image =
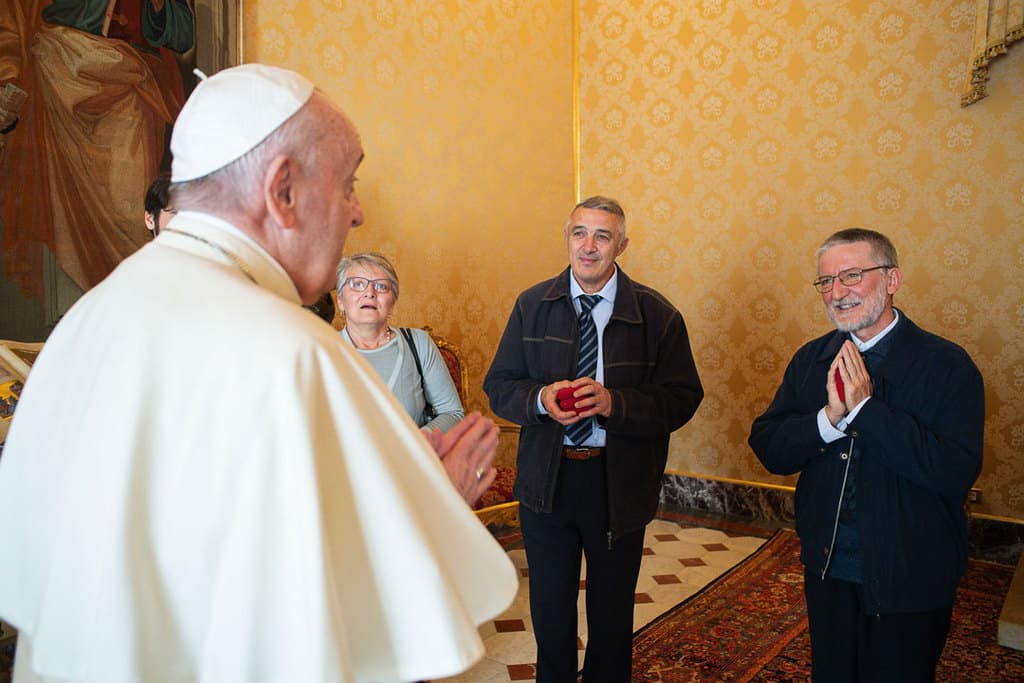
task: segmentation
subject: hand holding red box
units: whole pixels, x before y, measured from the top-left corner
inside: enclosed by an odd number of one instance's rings
[[[576,411],[576,400],[574,396],[575,388],[571,387],[565,387],[557,391],[556,396],[556,400],[560,409],[564,411]]]

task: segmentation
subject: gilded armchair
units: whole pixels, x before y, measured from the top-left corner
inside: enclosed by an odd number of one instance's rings
[[[512,497],[512,488],[515,478],[515,466],[498,463],[496,480],[474,507],[477,516],[487,527],[518,527],[518,502]],[[461,401],[466,407],[469,391],[468,373],[459,348],[435,332],[429,327],[424,327],[438,347],[452,377]]]

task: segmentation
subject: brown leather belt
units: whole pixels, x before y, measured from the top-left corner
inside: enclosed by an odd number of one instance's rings
[[[576,460],[585,460],[600,456],[603,451],[603,447],[585,447],[563,446],[562,452],[563,457]]]

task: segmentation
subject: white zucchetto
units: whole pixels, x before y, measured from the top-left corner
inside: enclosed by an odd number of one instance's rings
[[[200,178],[226,166],[257,146],[294,114],[310,99],[314,89],[312,82],[295,72],[277,67],[259,64],[244,64],[221,71],[198,84],[184,105],[174,126],[170,145],[172,154],[172,183]]]

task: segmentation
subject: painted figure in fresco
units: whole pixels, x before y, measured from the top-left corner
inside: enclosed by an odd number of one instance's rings
[[[577,606],[582,555],[586,558],[586,606],[588,635],[583,672],[583,682],[630,683],[634,595],[641,560],[645,526],[655,516],[671,433],[690,420],[704,397],[682,316],[661,294],[629,278],[614,262],[627,246],[625,214],[616,200],[593,196],[575,207],[564,230],[570,266],[556,277],[531,287],[518,297],[483,385],[495,414],[521,425],[514,493],[520,504],[521,526],[528,563],[531,613],[538,652],[537,679],[540,683],[569,683],[577,680]]]
[[[326,324],[302,308],[331,288],[349,230],[364,221],[354,177],[363,157],[361,138],[349,118],[307,79],[291,71],[253,63],[221,71],[196,86],[173,130],[171,203],[179,211],[158,236],[126,259],[102,283],[85,293],[56,326],[25,384],[0,464],[0,535],[6,547],[0,567],[0,617],[19,630],[14,680],[40,683],[132,681],[343,681],[357,683],[435,679],[458,674],[484,655],[478,625],[501,614],[514,597],[519,580],[508,556],[466,504],[478,499],[492,479],[499,431],[494,422],[474,412],[446,433],[423,434],[369,366]]]
[[[41,294],[41,244],[50,248],[60,266],[83,291],[97,284],[124,258],[146,242],[148,235],[137,219],[147,180],[157,176],[166,147],[166,135],[184,101],[182,78],[174,55],[192,49],[194,16],[186,0],[20,0],[12,14],[0,19],[0,81],[17,82],[30,96],[16,131],[8,135],[8,147],[0,198],[6,275],[20,284],[27,297]]]
[[[922,329],[892,303],[902,279],[895,247],[887,237],[874,231],[856,228],[836,232],[819,247],[817,287],[834,331],[806,344],[795,354],[768,409],[752,425],[749,444],[769,472],[785,475],[799,473],[795,502],[811,642],[813,680],[830,683],[932,681],[948,633],[956,587],[966,567],[968,546],[964,504],[969,490],[980,473],[983,446],[984,388],[979,371],[963,348]]]

